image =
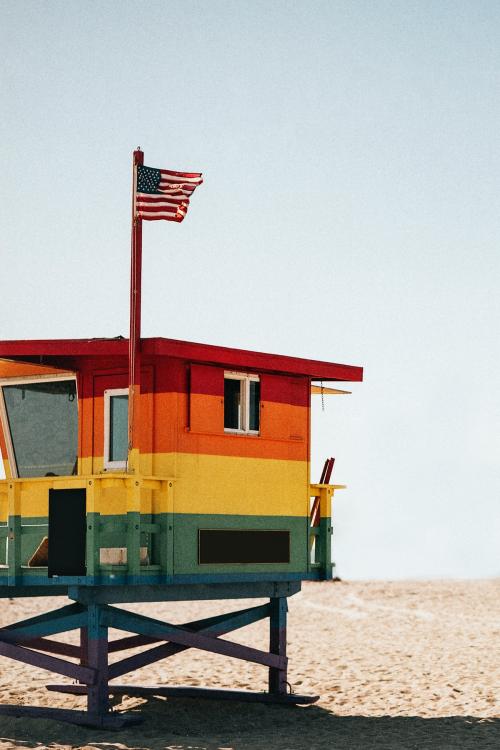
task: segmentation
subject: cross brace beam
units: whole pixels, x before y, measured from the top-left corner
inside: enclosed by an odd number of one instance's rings
[[[103,606],[103,621],[110,627],[146,635],[152,635],[174,643],[188,647],[192,647],[280,669],[286,668],[287,661],[285,657],[220,639],[216,636],[210,636],[168,623],[149,618],[112,607]]]
[[[216,635],[221,635],[245,626],[269,616],[269,605],[263,605],[231,613],[188,623],[183,626],[194,632]],[[162,659],[167,658],[190,648],[190,646],[177,643],[169,642],[109,665],[109,679],[112,679]]]

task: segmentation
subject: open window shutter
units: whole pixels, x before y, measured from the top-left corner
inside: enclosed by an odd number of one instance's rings
[[[295,440],[304,440],[308,437],[309,423],[308,421],[309,415],[310,384],[308,379],[300,378],[290,378],[290,387],[291,403],[293,407],[290,414],[289,435],[290,439]]]
[[[261,398],[262,402],[261,419],[261,436],[266,439],[295,440],[302,440],[306,438],[307,432],[307,411],[309,383],[306,379],[264,374],[261,377]]]
[[[224,370],[216,366],[192,364],[190,370],[190,431],[194,433],[222,433],[224,429]]]

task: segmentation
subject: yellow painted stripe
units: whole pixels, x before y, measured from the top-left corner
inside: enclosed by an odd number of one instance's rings
[[[309,466],[307,461],[297,461],[188,454],[177,454],[174,493],[174,513],[191,513],[304,516],[309,514]]]
[[[309,464],[305,461],[297,461],[176,453],[172,454],[154,454],[155,476],[174,477],[172,489],[168,489],[168,483],[164,481],[162,490],[154,489],[152,483],[141,489],[133,507],[144,513],[157,513],[164,512],[250,515],[269,516],[307,516],[309,512]],[[94,510],[104,515],[121,514],[130,510],[130,495],[128,500],[124,484],[117,480],[112,486],[93,490],[92,504]],[[48,487],[50,480],[37,479],[24,482],[21,497],[21,514],[27,517],[48,516]],[[7,516],[6,493],[0,497],[0,520],[6,521]],[[113,473],[102,474],[111,482]]]

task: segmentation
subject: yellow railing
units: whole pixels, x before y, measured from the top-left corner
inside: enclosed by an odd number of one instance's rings
[[[310,513],[309,542],[309,565],[311,570],[319,570],[323,578],[332,578],[331,546],[332,524],[332,501],[335,490],[345,489],[347,485],[311,484],[310,489],[311,506]]]
[[[27,562],[22,556],[21,538],[28,536],[41,538],[48,535],[49,490],[86,489],[86,560],[87,576],[94,576],[107,569],[119,568],[130,574],[140,573],[141,565],[141,534],[159,535],[157,550],[157,562],[147,568],[170,572],[173,568],[172,520],[174,479],[167,477],[153,477],[114,472],[106,474],[81,476],[8,479],[0,481],[0,539],[7,539],[6,560],[9,578],[15,578],[23,573]],[[119,532],[123,540],[122,547],[126,548],[126,564],[117,566],[101,562],[101,547],[107,547],[103,539],[113,533],[116,537]],[[153,514],[160,522],[150,524],[149,517]],[[122,517],[120,521],[116,522],[116,516]]]

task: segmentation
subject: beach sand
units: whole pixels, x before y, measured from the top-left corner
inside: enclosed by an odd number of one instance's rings
[[[289,599],[289,680],[295,692],[321,695],[319,702],[306,708],[159,698],[114,700],[115,710],[139,710],[145,719],[144,724],[115,732],[83,728],[47,720],[0,716],[0,748],[75,748],[105,750],[245,750],[323,748],[350,750],[500,749],[500,580],[481,581],[407,582],[332,582],[304,584],[302,592]],[[190,650],[120,679],[130,684],[180,684],[262,690],[267,686],[265,668],[207,653]],[[47,692],[45,683],[65,681],[55,675],[0,657],[0,702],[74,708],[84,706],[83,698]],[[254,604],[256,600],[233,602],[171,603],[126,606],[132,610],[178,623]],[[2,600],[0,626],[63,605],[62,598]],[[229,638],[260,648],[268,648],[265,622],[234,632]]]

